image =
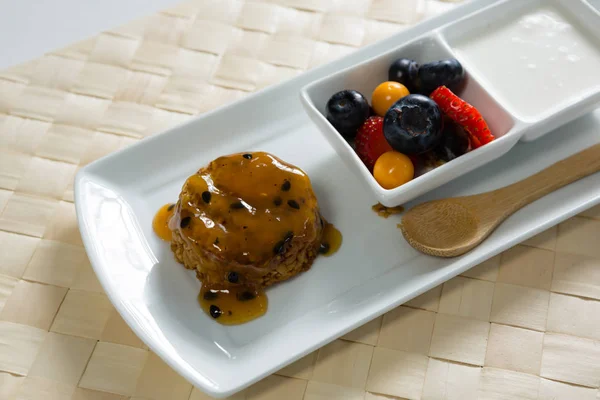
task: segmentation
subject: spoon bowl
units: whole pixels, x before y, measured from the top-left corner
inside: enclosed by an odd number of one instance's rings
[[[448,201],[441,200],[425,203],[415,207],[404,216],[400,228],[411,246],[425,253],[438,256],[446,256],[451,253],[457,255],[469,250],[477,244],[480,234],[480,220],[479,216],[462,203],[461,199],[453,199]]]
[[[475,195],[431,201],[415,206],[404,214],[400,226],[403,236],[412,247],[426,254],[439,257],[453,257],[462,255],[474,248],[484,240],[507,218],[519,209],[551,192],[600,170],[600,143],[554,164],[538,173],[516,183],[496,190]]]

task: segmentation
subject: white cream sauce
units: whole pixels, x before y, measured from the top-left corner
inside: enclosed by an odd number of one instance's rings
[[[500,27],[465,39],[455,46],[456,51],[478,78],[498,96],[500,101],[516,115],[523,118],[536,118],[571,101],[600,85],[600,50],[598,43],[572,24],[553,8],[540,8]]]

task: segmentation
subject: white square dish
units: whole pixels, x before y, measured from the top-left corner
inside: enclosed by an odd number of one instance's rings
[[[594,65],[580,69],[579,73],[589,71],[590,87],[583,86],[584,79],[577,75],[572,76],[567,73],[556,82],[556,91],[567,90],[569,84],[578,83],[576,90],[561,102],[549,96],[550,90],[541,93],[537,101],[542,105],[533,117],[520,112],[528,102],[517,102],[519,91],[530,94],[527,100],[535,99],[535,93],[547,85],[551,87],[553,83],[534,78],[538,75],[544,77],[545,65],[538,65],[535,73],[530,75],[506,71],[508,65],[523,63],[523,70],[531,69],[533,62],[548,55],[548,49],[531,45],[523,49],[519,54],[527,52],[529,59],[512,59],[510,54],[517,51],[510,39],[524,33],[514,29],[493,36],[494,31],[513,25],[521,26],[539,14],[552,10],[552,18],[562,17],[559,23],[568,20],[577,32],[595,33],[600,38],[600,14],[583,0],[522,1],[504,0],[466,14],[461,18],[378,55],[315,81],[302,88],[301,95],[302,104],[311,119],[349,167],[368,184],[372,192],[383,205],[390,206],[401,205],[443,184],[451,181],[505,154],[520,140],[528,141],[536,139],[548,132],[592,110],[600,100],[600,79],[591,74]],[[377,85],[388,80],[388,68],[397,58],[408,58],[420,64],[451,58],[459,59],[466,73],[465,85],[458,95],[481,112],[496,140],[450,161],[394,189],[384,189],[357,155],[349,141],[342,137],[326,118],[326,103],[333,94],[342,90],[352,89],[362,93],[371,105],[371,94]],[[575,41],[579,36],[572,34],[562,41],[567,44],[575,43],[567,56],[582,58],[579,63],[568,62],[577,66],[586,65],[593,59],[600,67],[600,47],[594,39]],[[553,76],[564,66],[560,64],[547,73]],[[508,98],[504,93],[507,87],[513,88]],[[499,62],[503,59],[509,59],[504,65]]]
[[[333,63],[310,71],[282,84],[260,92],[90,164],[80,170],[75,180],[75,202],[81,235],[92,265],[107,295],[127,324],[150,348],[178,373],[212,397],[225,397],[239,391],[331,341],[477,264],[575,214],[600,202],[600,175],[593,175],[560,190],[525,208],[510,218],[480,246],[466,255],[453,259],[436,259],[418,253],[405,242],[394,218],[382,219],[370,209],[377,200],[362,179],[351,170],[303,111],[298,92],[306,84],[381,53],[398,43],[403,43],[494,2],[490,1],[473,1]],[[341,250],[332,257],[318,259],[310,270],[293,279],[268,289],[269,309],[264,316],[244,325],[223,327],[205,315],[196,301],[200,285],[194,274],[176,262],[167,244],[152,233],[152,218],[160,206],[176,199],[185,179],[212,159],[224,154],[257,150],[268,151],[305,170],[312,180],[324,217],[337,226],[344,236]],[[503,186],[525,177],[600,140],[600,114],[595,112],[531,144],[520,144],[503,157],[429,193],[416,201],[480,192]]]
[[[600,99],[600,78],[596,72],[600,67],[600,13],[586,0],[525,0],[520,2],[504,1],[482,10],[465,25],[463,19],[442,28],[440,32],[461,62],[469,66],[470,74],[480,81],[489,93],[513,115],[525,122],[521,140],[532,141],[561,125],[570,121],[594,109]],[[494,48],[490,53],[487,48]]]

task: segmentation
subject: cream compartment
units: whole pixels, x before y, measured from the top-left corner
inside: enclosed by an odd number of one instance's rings
[[[532,140],[552,129],[591,110],[599,98],[600,80],[600,43],[598,39],[600,20],[598,13],[581,0],[521,1],[515,8],[515,2],[505,2],[481,12],[477,17],[453,24],[442,31],[458,58],[494,97],[514,115],[531,126],[525,131],[523,140]]]

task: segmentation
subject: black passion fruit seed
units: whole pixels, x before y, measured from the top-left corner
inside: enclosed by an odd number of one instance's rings
[[[284,180],[283,185],[282,183],[281,190],[284,191],[289,191],[291,188],[291,182],[288,180]]]
[[[297,211],[300,207],[299,203],[295,200],[288,200],[287,204],[292,208],[297,209]]]
[[[282,200],[281,197],[275,197],[273,203],[274,201],[274,205],[278,207],[282,204]]]
[[[284,253],[285,251],[285,240],[284,242],[283,240],[276,243],[273,249],[274,254],[276,255],[280,255]]]
[[[204,191],[201,196],[203,201],[208,204],[211,200],[211,193],[208,191]]]
[[[167,209],[167,211],[172,211],[174,209],[175,205],[176,204],[171,204]]]
[[[215,318],[215,319],[221,316],[222,312],[220,308],[219,307],[215,305],[211,305],[210,308],[210,313],[211,317]]]
[[[319,250],[320,255],[321,254],[325,254],[328,253],[330,249],[330,245],[327,243],[321,243]]]
[[[227,278],[229,282],[234,284],[238,283],[239,279],[239,275],[237,272],[233,271],[232,271],[228,274]]]
[[[285,252],[286,246],[293,238],[294,235],[293,232],[289,231],[284,236],[283,240],[280,241],[276,243],[273,249],[274,254],[279,255],[283,254]]]
[[[238,301],[247,301],[252,300],[257,296],[252,292],[248,291],[244,291],[239,293],[235,296],[237,297]]]
[[[243,153],[243,157],[246,159],[252,159],[252,155],[248,153],[244,154]]]
[[[245,208],[243,204],[243,203],[238,201],[231,204],[230,207],[232,209],[240,209]]]
[[[189,226],[191,222],[191,217],[188,216],[188,217],[183,218],[180,223],[180,227],[183,228],[185,228]]]
[[[206,292],[205,292],[203,296],[204,299],[207,300],[213,300],[217,298],[218,297],[218,293],[214,291],[210,290]]]

